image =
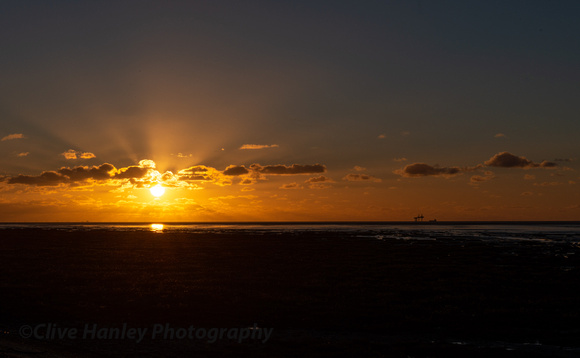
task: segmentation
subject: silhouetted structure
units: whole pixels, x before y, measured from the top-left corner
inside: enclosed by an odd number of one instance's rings
[[[422,222],[424,218],[423,214],[419,214],[418,216],[414,217],[414,221],[417,222]]]

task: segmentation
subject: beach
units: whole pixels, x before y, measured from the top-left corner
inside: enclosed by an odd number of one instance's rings
[[[0,269],[3,277],[0,286],[1,357],[68,357],[257,356],[261,357],[326,356],[404,357],[453,356],[575,356],[580,354],[580,289],[580,248],[577,228],[558,236],[512,232],[512,237],[490,233],[488,237],[458,234],[443,235],[440,228],[415,231],[377,229],[345,230],[264,229],[260,230],[114,230],[106,229],[76,230],[48,228],[12,227],[0,229]]]

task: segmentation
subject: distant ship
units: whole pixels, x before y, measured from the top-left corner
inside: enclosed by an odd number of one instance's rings
[[[426,218],[422,215],[424,214],[420,214],[415,217],[414,218],[414,222],[424,222],[424,218]],[[437,222],[436,218],[431,220],[428,220],[428,222],[433,223]]]

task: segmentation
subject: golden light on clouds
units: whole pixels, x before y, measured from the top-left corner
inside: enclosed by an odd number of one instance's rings
[[[24,138],[23,134],[19,133],[14,133],[16,134],[10,134],[6,136],[5,136],[0,140],[3,141],[18,139],[22,139]]]
[[[61,155],[63,155],[65,159],[69,160],[80,159],[88,159],[97,158],[94,154],[90,152],[86,152],[76,151],[72,149],[70,149],[65,152],[61,153]]]
[[[276,144],[267,145],[257,144],[244,144],[238,149],[245,150],[251,150],[262,149],[273,148],[277,148],[280,146]]]
[[[161,170],[154,160],[145,159],[131,165],[118,167],[110,163],[90,166],[78,165],[28,174],[5,175],[0,177],[0,212],[7,220],[50,221],[82,221],[88,211],[95,221],[260,221],[283,220],[294,221],[317,220],[406,220],[413,217],[419,209],[439,219],[494,220],[506,217],[520,219],[529,217],[528,213],[539,208],[519,209],[529,204],[530,197],[547,207],[556,194],[565,199],[566,188],[573,185],[561,179],[558,186],[550,175],[574,175],[573,171],[564,169],[549,161],[534,161],[506,152],[499,152],[485,160],[479,159],[470,166],[411,163],[397,170],[379,170],[373,165],[350,165],[344,168],[330,167],[320,164],[264,164],[245,162],[223,165],[219,168],[203,164],[176,166],[163,165],[173,170]],[[512,197],[518,206],[497,206],[500,198]],[[556,213],[560,217],[572,218],[574,209]],[[514,179],[523,190],[515,192],[509,188]],[[523,180],[518,170],[534,170],[534,175],[526,174]],[[533,192],[534,196],[518,195],[522,192]],[[78,160],[84,152],[73,151]],[[439,187],[438,191],[431,190],[435,184]],[[496,208],[487,211],[477,208]],[[462,202],[463,198],[469,201],[469,205]]]

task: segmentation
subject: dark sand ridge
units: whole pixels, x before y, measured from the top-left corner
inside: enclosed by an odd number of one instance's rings
[[[580,291],[576,287],[580,278],[580,250],[576,243],[560,242],[462,240],[458,238],[427,241],[413,240],[383,240],[334,232],[314,232],[263,234],[247,232],[212,234],[89,231],[85,232],[21,229],[1,230],[0,269],[3,275],[0,290],[0,323],[4,331],[1,356],[192,356],[343,356],[519,356],[545,356],[573,356],[580,345]],[[18,337],[19,326],[49,322],[65,327],[80,327],[88,322],[110,327],[126,323],[133,327],[149,327],[157,323],[168,323],[175,327],[247,327],[254,324],[275,329],[267,343],[220,341],[211,344],[204,341],[146,339],[138,344],[128,340],[23,340]]]

